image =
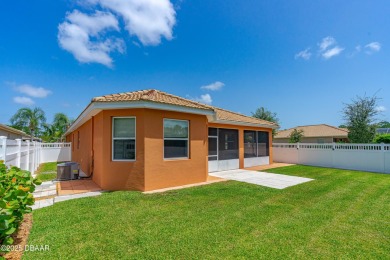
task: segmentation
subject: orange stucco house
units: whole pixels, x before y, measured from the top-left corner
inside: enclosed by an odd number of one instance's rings
[[[146,191],[207,181],[209,172],[242,168],[272,163],[272,129],[278,128],[276,124],[196,102],[156,90],[143,90],[139,91],[95,97],[80,115],[66,133],[66,140],[72,143],[72,160],[78,162],[82,171],[86,174],[92,176],[93,181],[106,190],[135,190]]]

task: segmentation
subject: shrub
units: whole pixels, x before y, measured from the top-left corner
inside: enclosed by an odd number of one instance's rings
[[[8,167],[0,160],[0,245],[12,245],[13,241],[11,235],[16,232],[23,219],[24,214],[29,213],[33,210],[31,207],[34,203],[33,193],[36,185],[40,185],[40,181],[33,178],[30,172],[22,170],[16,167]]]
[[[390,144],[390,134],[380,134],[382,135],[377,135],[374,139],[374,143],[381,143]]]
[[[289,143],[296,143],[301,142],[301,140],[304,136],[304,131],[299,129],[298,131],[298,129],[294,129],[289,136]]]

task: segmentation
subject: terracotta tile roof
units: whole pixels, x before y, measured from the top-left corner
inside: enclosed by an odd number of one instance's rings
[[[224,120],[238,122],[246,123],[255,124],[267,125],[277,127],[278,125],[272,122],[255,118],[253,117],[244,115],[226,110],[220,108],[214,107],[213,108],[216,113],[218,119],[220,120]]]
[[[339,128],[332,126],[324,124],[320,124],[318,125],[314,125],[300,126],[280,131],[278,131],[274,138],[276,139],[281,138],[289,138],[289,137],[291,133],[294,129],[303,130],[304,137],[343,137],[347,138],[348,136],[348,130],[343,128]]]
[[[121,93],[102,96],[93,98],[91,102],[117,102],[140,101],[150,101],[159,103],[175,105],[188,107],[208,110],[212,109],[209,106],[201,104],[197,102],[186,99],[176,96],[161,91],[150,89],[152,90],[144,90],[132,92]]]
[[[163,92],[158,90],[151,89],[149,90],[143,90],[132,92],[121,93],[102,96],[93,98],[91,102],[118,102],[141,101],[148,101],[166,104],[182,106],[187,107],[214,111],[218,120],[223,120],[240,123],[258,124],[267,126],[272,127],[277,127],[277,124],[263,120],[233,112],[212,106],[203,104],[187,99]]]

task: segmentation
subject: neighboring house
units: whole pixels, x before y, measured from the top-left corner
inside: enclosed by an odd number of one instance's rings
[[[390,134],[390,128],[377,128],[376,131],[377,134]]]
[[[145,191],[202,182],[206,181],[208,177],[208,172],[222,170],[236,169],[272,163],[272,129],[279,127],[274,123],[262,120],[206,105],[156,90],[144,90],[140,91],[108,95],[94,98],[68,130],[65,135],[68,142],[72,142],[72,160],[80,163],[81,170],[88,175],[92,175],[93,180],[102,188],[108,190],[138,190]]]
[[[292,128],[280,131],[278,131],[274,138],[273,143],[288,143],[291,132],[295,129],[299,130],[303,130],[303,137],[301,141],[303,143],[321,143],[344,142],[349,142],[348,135],[348,130],[344,128],[340,128],[332,126],[325,124],[318,124],[320,125],[315,125],[299,126]]]
[[[6,125],[0,124],[0,136],[4,136],[8,138],[7,139],[15,140],[16,139],[29,139],[30,137],[29,135],[24,132],[14,128],[10,127]]]

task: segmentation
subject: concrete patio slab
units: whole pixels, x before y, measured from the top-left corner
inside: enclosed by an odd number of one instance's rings
[[[225,179],[239,181],[254,184],[271,188],[282,189],[293,186],[303,183],[308,182],[313,180],[313,179],[301,177],[270,173],[240,169],[237,170],[233,170],[216,172],[209,173],[210,177],[211,176],[217,177]]]
[[[205,182],[198,183],[185,185],[173,187],[166,188],[155,190],[142,192],[145,194],[149,194],[166,192],[167,191],[183,189],[193,187],[201,186],[219,182],[227,181],[227,179],[225,179],[215,176],[209,176],[207,181]]]
[[[38,200],[34,202],[36,203],[31,207],[32,209],[33,210],[34,210],[45,207],[51,206],[55,203],[54,202],[53,198],[49,198],[49,199]]]
[[[257,171],[261,171],[269,169],[278,168],[282,167],[291,166],[295,164],[282,163],[278,163],[276,162],[268,165],[264,165],[256,166],[245,168],[247,170]]]
[[[102,191],[97,191],[93,192],[89,192],[76,194],[69,195],[66,195],[58,196],[54,198],[54,203],[56,203],[69,200],[82,198],[87,197],[89,197],[98,196],[102,194]]]

